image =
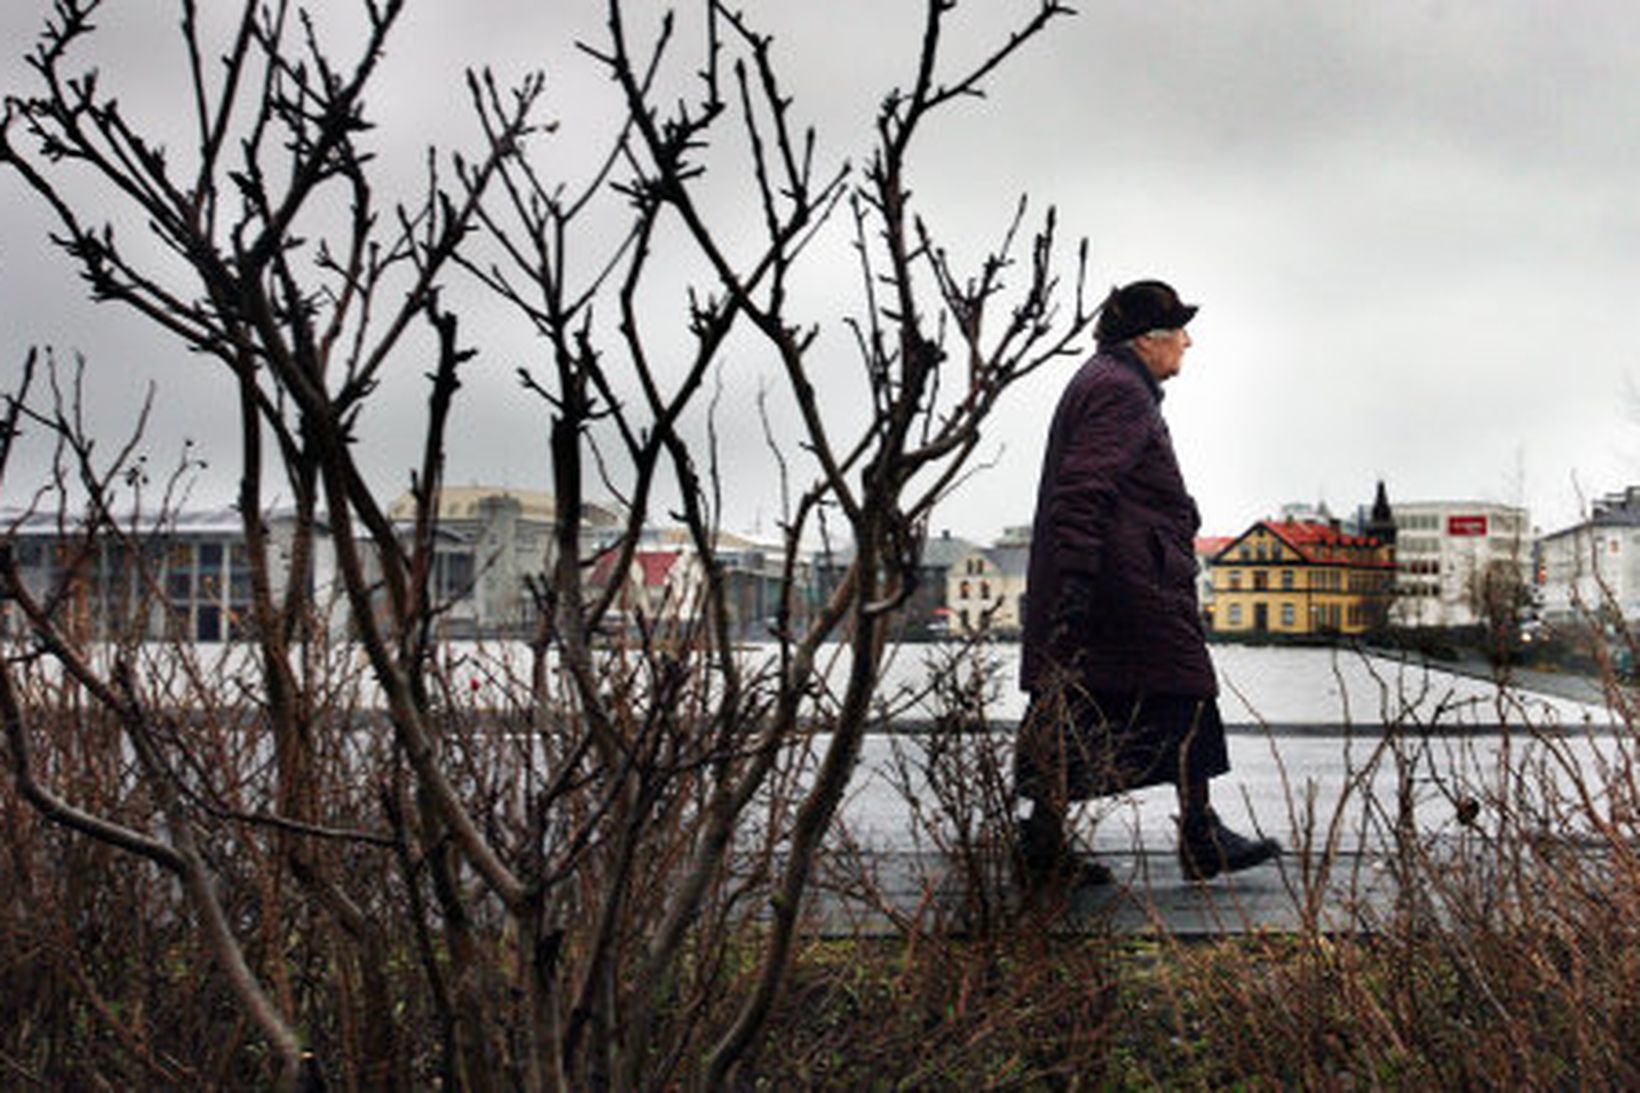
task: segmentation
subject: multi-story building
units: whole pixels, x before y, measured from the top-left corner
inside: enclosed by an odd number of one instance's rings
[[[1525,508],[1483,501],[1416,501],[1391,504],[1396,537],[1397,578],[1391,624],[1407,628],[1474,626],[1495,618],[1499,611],[1517,605],[1530,580],[1532,547],[1530,524]]]
[[[983,632],[1001,636],[1013,636],[1021,633],[1024,617],[1029,548],[1028,534],[1024,540],[1006,538],[990,547],[973,550],[958,558],[947,574],[945,590],[950,633],[964,635]]]
[[[811,610],[812,579],[807,563],[797,565],[787,578],[783,546],[720,530],[712,547],[721,568],[731,636],[739,640],[764,640],[775,634],[788,579],[791,584],[791,627],[802,627]],[[648,621],[671,627],[697,618],[707,586],[707,573],[692,537],[682,528],[658,528],[645,531],[619,588],[615,606],[628,623],[640,612]],[[590,584],[606,587],[614,578],[615,553],[607,551],[598,560],[587,577]]]
[[[204,642],[231,641],[248,636],[251,624],[251,572],[240,514],[232,508],[118,519],[117,528],[88,537],[81,526],[52,514],[0,513],[0,521],[24,585],[35,598],[56,597],[58,618],[95,638],[167,638]],[[441,637],[510,636],[526,632],[536,611],[527,582],[550,568],[556,514],[550,497],[529,491],[467,487],[445,489],[439,497],[432,583]],[[313,604],[333,635],[347,632],[347,614],[337,587],[333,544],[327,524],[320,522],[304,577]],[[295,514],[275,511],[265,515],[271,548],[269,578],[275,600],[283,598],[292,563]],[[613,515],[589,506],[581,535],[583,552],[613,531]],[[402,535],[409,537],[415,502],[406,495],[389,506],[388,515]],[[14,605],[0,603],[0,622],[13,632],[20,625]],[[367,549],[362,562],[372,573],[378,561]]]
[[[1640,623],[1640,486],[1631,486],[1619,493],[1609,495],[1594,503],[1586,519],[1570,527],[1542,537],[1538,542],[1537,590],[1542,618],[1552,624],[1589,621]]]
[[[1204,620],[1210,620],[1213,614],[1214,596],[1212,573],[1212,560],[1235,540],[1232,536],[1197,536],[1193,544],[1197,567],[1196,586],[1198,606]]]
[[[1271,521],[1260,521],[1218,551],[1211,561],[1212,597],[1207,623],[1216,635],[1244,637],[1366,633],[1383,626],[1393,585],[1394,547],[1373,536],[1348,534],[1332,524]]]
[[[90,638],[173,639],[211,642],[236,640],[247,635],[251,626],[251,577],[241,517],[235,509],[222,508],[156,516],[136,515],[116,519],[116,528],[88,536],[83,523],[50,513],[0,512],[0,529],[4,529],[22,585],[37,602],[51,606],[58,624]],[[274,562],[269,576],[276,599],[284,595],[295,516],[285,511],[265,515]],[[317,543],[307,577],[310,589],[329,580],[335,569],[328,540]],[[15,633],[22,625],[16,605],[0,602],[0,630]]]
[[[557,510],[553,495],[538,491],[486,486],[443,487],[438,494],[432,594],[441,611],[439,622],[442,637],[457,638],[481,636],[521,636],[531,632],[537,615],[536,600],[529,585],[551,571],[556,550]],[[617,521],[613,513],[591,504],[583,506],[580,550],[584,556],[615,532]],[[408,536],[415,512],[415,497],[407,492],[389,505],[387,515]]]
[[[899,609],[895,630],[896,636],[907,638],[924,638],[944,633],[949,629],[947,592],[948,578],[954,566],[978,547],[974,542],[952,535],[948,530],[926,540],[919,560],[912,594]],[[845,578],[853,563],[853,551],[851,546],[825,548],[815,553],[812,559],[816,596],[823,601]]]

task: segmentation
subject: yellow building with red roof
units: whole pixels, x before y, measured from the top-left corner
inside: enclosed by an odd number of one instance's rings
[[[1205,612],[1210,630],[1220,636],[1244,637],[1361,634],[1383,626],[1394,589],[1394,546],[1375,537],[1347,533],[1329,523],[1262,520],[1221,548],[1208,563],[1213,596]]]

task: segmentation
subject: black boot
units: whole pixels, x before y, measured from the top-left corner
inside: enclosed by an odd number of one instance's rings
[[[1030,815],[1017,823],[1016,851],[1022,884],[1028,889],[1038,891],[1053,888],[1068,890],[1110,884],[1114,879],[1110,869],[1090,856],[1075,853],[1064,836],[1063,819],[1052,810],[1040,804],[1033,804]]]
[[[1267,837],[1252,839],[1227,828],[1210,807],[1187,816],[1182,824],[1178,852],[1184,877],[1193,880],[1205,880],[1220,874],[1241,871],[1274,859],[1283,852],[1278,840]]]

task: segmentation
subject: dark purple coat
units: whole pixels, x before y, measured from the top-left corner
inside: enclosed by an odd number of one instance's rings
[[[1083,684],[1093,691],[1209,697],[1217,693],[1216,679],[1206,647],[1195,587],[1196,565],[1193,542],[1199,523],[1197,508],[1187,493],[1160,408],[1161,389],[1130,348],[1102,349],[1082,366],[1063,392],[1051,426],[1039,488],[1029,564],[1022,660],[1022,685],[1028,692],[1042,690],[1058,665],[1073,664]],[[1079,632],[1056,636],[1053,623],[1066,572],[1085,574],[1094,589],[1091,618]]]

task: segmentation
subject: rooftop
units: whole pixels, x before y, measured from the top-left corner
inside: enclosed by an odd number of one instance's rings
[[[493,486],[471,485],[467,486],[446,486],[440,489],[438,497],[438,517],[441,522],[480,519],[487,504],[497,500],[510,500],[520,505],[520,515],[526,519],[550,523],[557,519],[555,496],[544,491]],[[387,514],[391,520],[402,521],[413,519],[415,511],[415,496],[405,491],[388,506]],[[616,518],[612,510],[588,501],[583,507],[583,521],[588,524],[603,525],[613,524]]]
[[[1344,562],[1367,567],[1391,567],[1393,562],[1360,556],[1357,552],[1373,550],[1383,545],[1374,537],[1347,533],[1329,524],[1283,521],[1261,521],[1247,532],[1228,541],[1215,556],[1215,561],[1233,546],[1261,528],[1267,530],[1307,562],[1322,564]]]

